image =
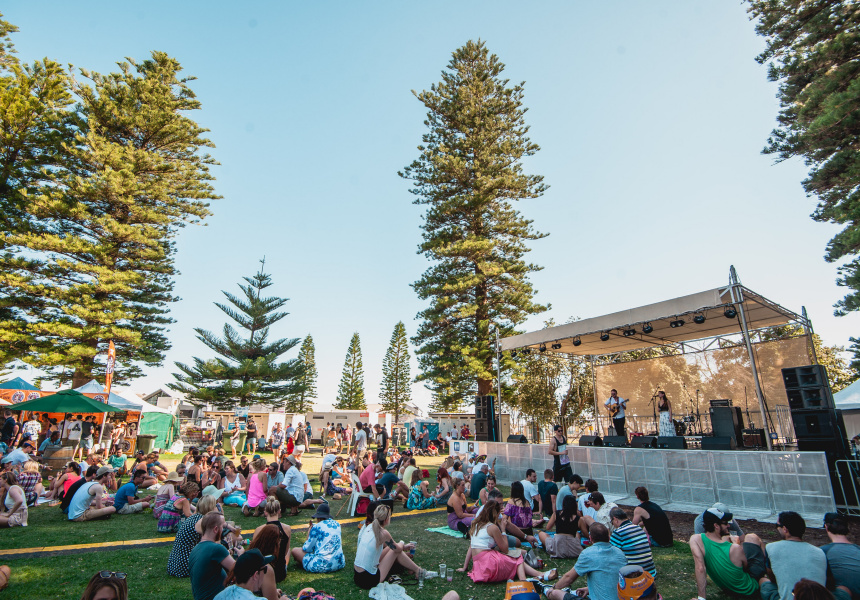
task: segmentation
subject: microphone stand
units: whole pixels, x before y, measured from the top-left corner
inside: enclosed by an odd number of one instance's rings
[[[655,431],[655,435],[659,435],[659,423],[657,419],[656,398],[659,390],[661,386],[659,384],[651,398],[650,402],[652,405],[652,411],[654,422]]]
[[[690,405],[690,409],[689,413],[692,418],[693,412],[693,407],[694,409],[693,400],[691,396],[690,398],[685,382],[683,385],[685,396],[686,394]],[[689,432],[692,436],[694,428],[692,422],[690,422]]]
[[[701,423],[699,408],[699,394],[700,390],[698,388],[696,391],[696,421],[698,428],[698,433],[700,436],[703,435],[703,431]]]

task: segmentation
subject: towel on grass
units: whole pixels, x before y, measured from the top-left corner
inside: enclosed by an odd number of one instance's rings
[[[455,531],[446,526],[440,526],[442,527],[428,528],[425,531],[439,533],[453,537],[461,539],[464,537],[459,531]],[[532,548],[532,545],[528,542],[522,542],[521,547],[528,549]],[[546,532],[553,536],[555,532]],[[538,545],[540,548],[540,544],[538,541]]]

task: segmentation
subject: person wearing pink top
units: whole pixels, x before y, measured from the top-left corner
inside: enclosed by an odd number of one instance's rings
[[[251,462],[251,472],[248,479],[248,491],[247,500],[242,508],[243,514],[248,517],[251,513],[251,509],[254,509],[254,516],[261,516],[266,502],[267,486],[266,488],[267,466],[265,460],[261,458]]]

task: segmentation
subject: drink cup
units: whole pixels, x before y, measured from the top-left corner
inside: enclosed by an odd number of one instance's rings
[[[439,577],[442,579],[446,579],[447,575],[447,568],[445,563],[439,565]]]

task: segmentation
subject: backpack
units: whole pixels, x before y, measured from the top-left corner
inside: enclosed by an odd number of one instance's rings
[[[371,502],[369,497],[363,496],[358,499],[356,505],[355,512],[355,516],[366,516],[368,508]]]

